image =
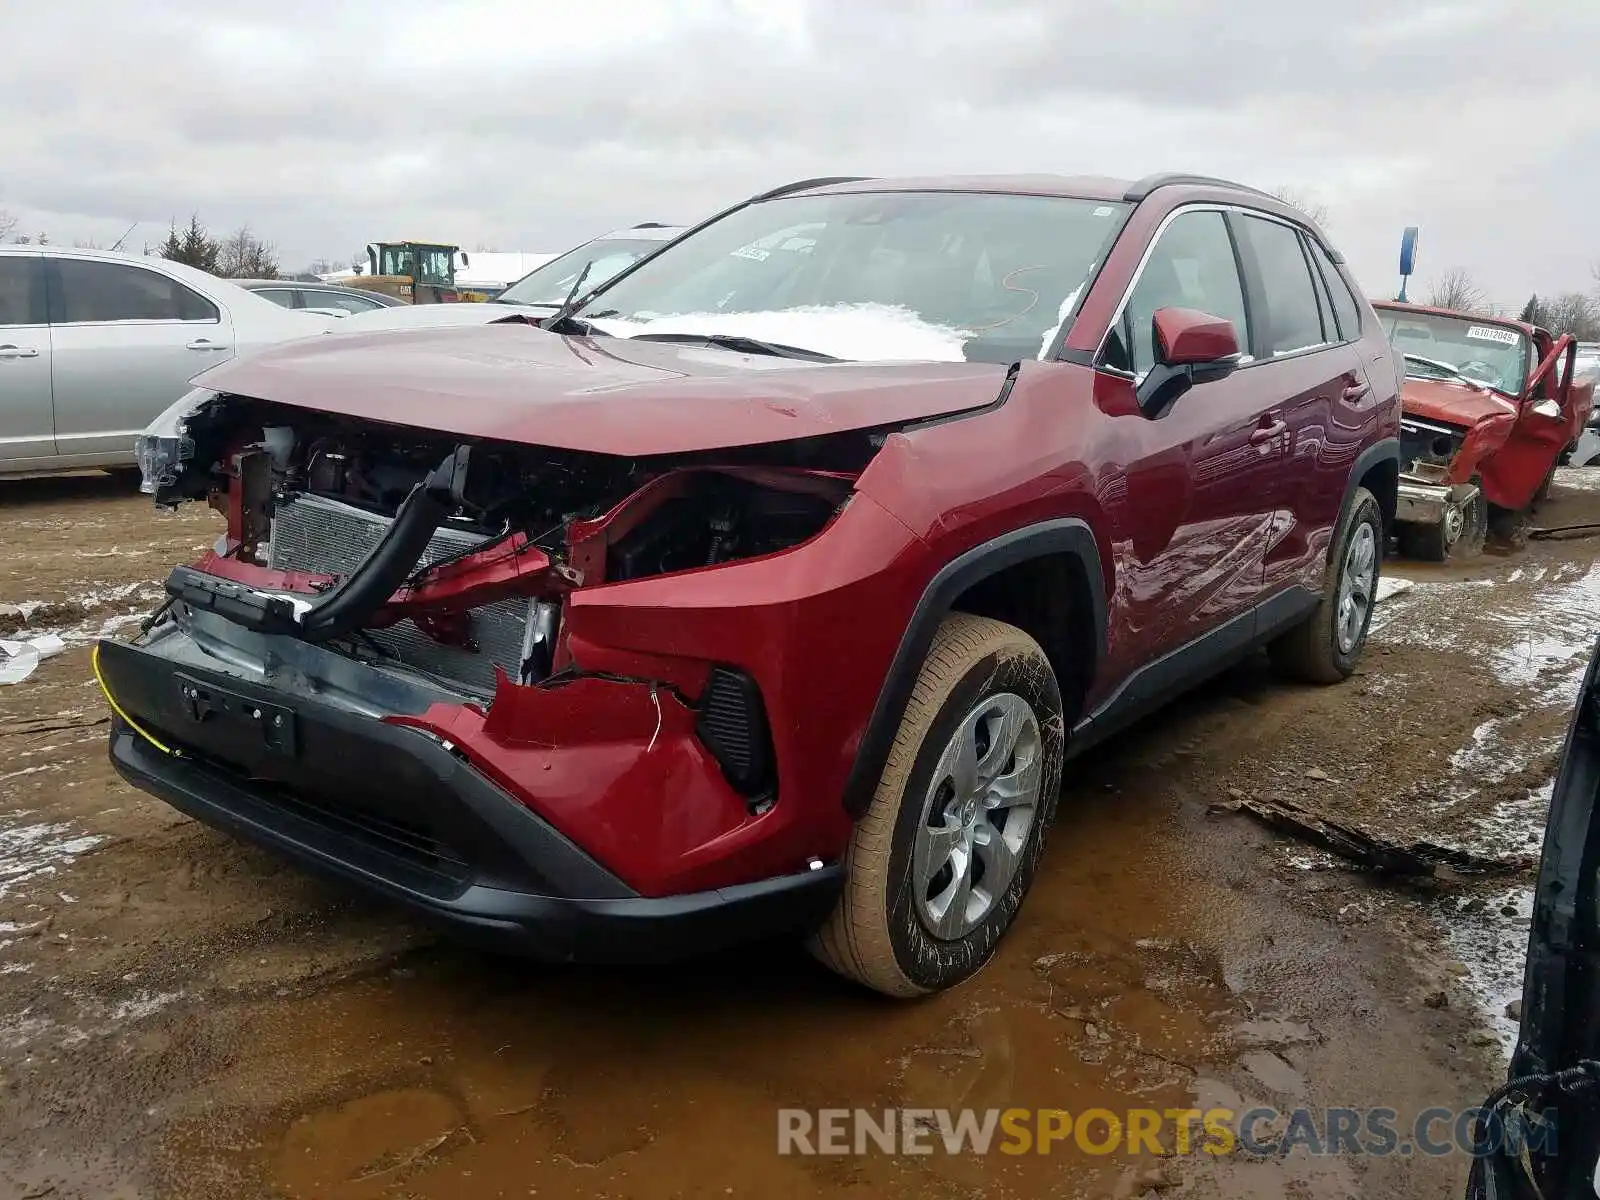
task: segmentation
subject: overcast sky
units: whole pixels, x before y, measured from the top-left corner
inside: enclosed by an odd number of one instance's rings
[[[1531,291],[1588,289],[1600,246],[1600,2],[1573,0],[1547,6],[1503,0],[1265,0],[1072,3],[1068,0],[670,0],[603,0],[577,5],[521,0],[0,0],[5,66],[0,75],[0,205],[58,241],[117,239],[134,220],[133,250],[194,210],[216,228],[247,223],[278,246],[285,269],[349,255],[371,240],[406,237],[555,253],[599,231],[648,220],[682,223],[765,187],[808,175],[1047,171],[1134,176],[1165,169],[1204,171],[1267,187],[1290,185],[1328,206],[1330,231],[1372,296],[1393,293],[1401,227],[1421,225],[1420,278],[1465,266],[1497,301],[1517,304]]]

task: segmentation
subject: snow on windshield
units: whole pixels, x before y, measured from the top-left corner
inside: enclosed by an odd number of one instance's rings
[[[724,334],[756,338],[858,361],[976,361],[1005,364],[1036,356],[1069,320],[1096,264],[1122,228],[1129,206],[1069,197],[977,192],[928,192],[891,190],[808,194],[750,203],[690,234],[593,295],[576,315],[608,333]]]
[[[842,359],[889,361],[965,361],[964,348],[971,332],[931,323],[909,308],[876,303],[855,303],[748,312],[706,312],[665,315],[641,314],[632,318],[591,318],[593,324],[604,333],[626,338],[642,334],[716,334],[741,336],[792,346]]]

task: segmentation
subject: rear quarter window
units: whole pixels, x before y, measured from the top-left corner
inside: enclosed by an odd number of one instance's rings
[[[1339,334],[1342,340],[1354,340],[1362,335],[1361,307],[1329,255],[1314,238],[1307,238],[1314,262],[1320,271],[1330,294],[1338,324]]]

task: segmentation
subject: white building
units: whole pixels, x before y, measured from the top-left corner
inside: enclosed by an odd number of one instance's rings
[[[524,252],[458,251],[456,255],[456,283],[461,289],[499,291],[558,255],[546,253]],[[347,270],[320,276],[325,282],[340,282],[366,272],[364,263],[360,270]]]

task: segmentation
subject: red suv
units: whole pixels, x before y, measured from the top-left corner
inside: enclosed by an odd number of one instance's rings
[[[134,643],[100,642],[95,668],[116,713],[109,752],[122,776],[194,816],[403,901],[481,939],[560,959],[657,959],[777,932],[804,932],[826,963],[880,991],[904,997],[953,985],[980,968],[1012,922],[1033,878],[1068,756],[1258,647],[1302,680],[1345,678],[1363,646],[1397,487],[1398,366],[1375,317],[1322,233],[1269,195],[1212,178],[1160,176],[1135,183],[1060,177],[812,180],[765,193],[715,216],[564,307],[475,327],[318,336],[213,369],[140,440],[139,455],[158,505],[206,499],[228,519],[215,548],[168,579],[169,602]]]

